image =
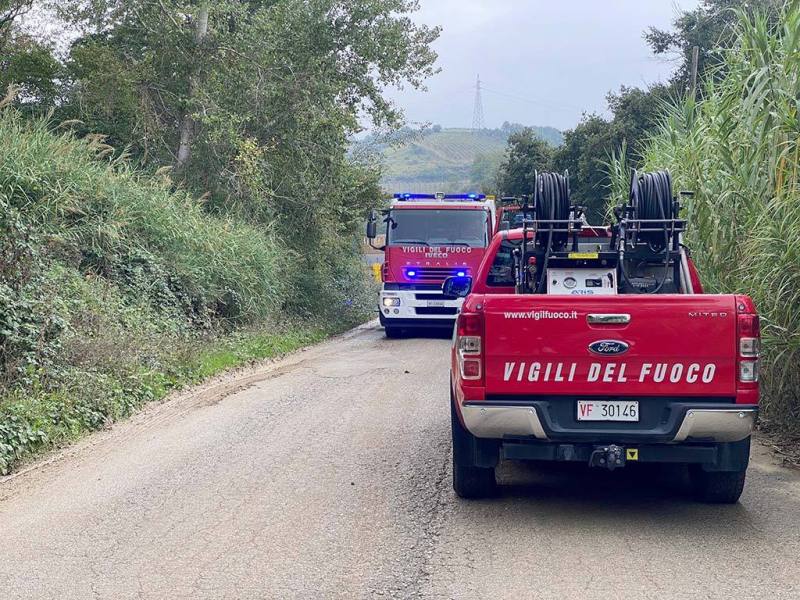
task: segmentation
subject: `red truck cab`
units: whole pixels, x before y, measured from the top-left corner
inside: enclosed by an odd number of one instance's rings
[[[380,321],[388,337],[396,337],[404,330],[439,328],[451,329],[464,299],[445,295],[442,291],[442,282],[450,276],[470,277],[475,275],[494,232],[496,211],[493,199],[477,194],[397,194],[384,218],[385,230],[384,262],[382,268],[382,287],[379,295],[378,306]]]
[[[450,377],[455,491],[464,498],[490,495],[496,488],[494,469],[501,459],[580,462],[613,470],[629,463],[668,462],[688,464],[697,493],[704,501],[736,502],[742,491],[749,458],[750,437],[758,409],[759,320],[751,298],[741,295],[704,294],[693,262],[683,246],[676,244],[661,285],[655,293],[646,293],[635,274],[622,272],[625,281],[616,281],[614,235],[609,228],[584,227],[571,248],[548,255],[549,267],[537,266],[542,282],[538,292],[520,292],[519,260],[534,273],[537,254],[524,251],[523,238],[533,247],[537,232],[520,229],[498,232],[473,280],[455,277],[444,284],[445,293],[466,295],[453,338]],[[655,279],[665,269],[652,264]]]

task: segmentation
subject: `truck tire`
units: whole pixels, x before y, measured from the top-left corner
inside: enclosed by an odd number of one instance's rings
[[[474,499],[494,496],[497,492],[497,486],[494,468],[475,467],[475,450],[478,440],[468,431],[463,427],[457,415],[451,391],[451,419],[453,462],[453,488],[458,497],[465,499]]]
[[[385,332],[385,336],[390,339],[398,339],[402,337],[402,329],[392,326],[386,326],[384,328]]]
[[[743,491],[746,475],[746,470],[721,472],[713,471],[705,471],[698,465],[692,465],[690,469],[690,476],[696,497],[703,502],[721,504],[734,504],[738,501]]]

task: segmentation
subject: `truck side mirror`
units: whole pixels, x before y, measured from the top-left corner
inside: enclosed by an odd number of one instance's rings
[[[371,212],[367,222],[366,229],[366,237],[370,240],[374,240],[377,236],[377,216],[374,210]]]
[[[457,277],[449,277],[443,282],[442,287],[443,295],[456,298],[465,298],[471,292],[473,281],[472,277]]]

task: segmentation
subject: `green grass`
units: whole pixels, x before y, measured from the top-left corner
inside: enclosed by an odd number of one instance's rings
[[[0,474],[7,474],[27,459],[77,440],[92,431],[105,427],[130,415],[147,403],[163,400],[170,392],[198,383],[227,370],[255,362],[278,357],[323,340],[334,332],[308,326],[299,325],[282,331],[259,331],[241,332],[186,345],[175,350],[159,369],[138,368],[128,373],[106,374],[95,371],[76,372],[63,387],[10,392],[0,397]]]
[[[285,297],[286,289],[280,274],[287,267],[287,252],[268,228],[256,227],[230,218],[212,217],[204,210],[201,201],[175,189],[167,176],[156,177],[139,171],[124,161],[99,160],[109,148],[98,138],[77,140],[68,132],[52,130],[52,124],[42,120],[29,121],[13,110],[1,110],[0,115],[0,197],[19,212],[54,253],[73,261],[74,266],[116,280],[139,277],[146,292],[169,296],[198,312],[204,312],[245,321],[256,321],[274,313]]]
[[[193,382],[197,382],[224,371],[250,362],[273,358],[319,342],[330,335],[325,330],[300,327],[290,332],[278,333],[251,333],[231,335],[216,347],[200,352],[195,358],[184,365],[183,372],[186,379]]]

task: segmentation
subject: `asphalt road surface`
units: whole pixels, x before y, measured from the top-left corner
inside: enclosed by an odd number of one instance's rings
[[[496,500],[467,502],[455,498],[451,487],[446,338],[388,340],[372,325],[269,366],[230,376],[146,411],[0,483],[0,598],[111,598],[386,598],[689,599],[800,599],[800,475],[781,467],[757,444],[743,501],[735,506],[707,506],[691,501],[685,474],[678,469],[631,469],[611,474],[578,468],[535,468],[522,464],[503,464],[500,474],[504,492]]]

